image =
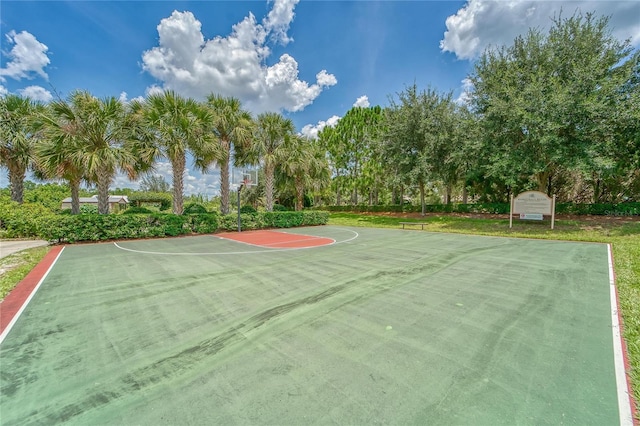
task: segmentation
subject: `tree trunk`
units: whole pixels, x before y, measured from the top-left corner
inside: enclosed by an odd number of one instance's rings
[[[271,163],[265,166],[265,187],[266,209],[268,211],[273,211],[273,205],[274,183],[274,167]]]
[[[229,172],[231,143],[227,140],[221,140],[221,144],[224,155],[224,159],[220,163],[220,179],[221,201],[221,205],[220,210],[223,215],[229,214],[230,210],[230,176]]]
[[[341,205],[341,201],[340,180],[340,174],[338,170],[336,172],[336,180],[335,178],[336,186],[336,205]]]
[[[229,202],[230,202],[229,162],[230,160],[228,156],[224,161],[220,163],[220,179],[221,199],[221,203],[220,210],[223,215],[229,214],[230,208]]]
[[[21,204],[23,203],[24,187],[24,182],[26,174],[26,167],[15,167],[9,169],[8,178],[9,176],[11,195],[11,200],[17,202]]]
[[[467,204],[468,202],[468,191],[466,186],[467,185],[463,186],[462,199],[462,204]]]
[[[452,195],[452,186],[449,184],[446,185],[445,204],[449,204],[453,201],[451,201]]]
[[[541,192],[549,194],[547,193],[547,189],[550,177],[550,173],[547,171],[543,172],[540,172],[536,174],[536,178],[538,186],[537,190]]]
[[[98,171],[98,180],[97,184],[98,194],[98,214],[109,214],[109,188],[111,181],[111,177],[109,172],[103,168]]]
[[[421,212],[421,216],[425,216],[426,214],[425,194],[425,187],[424,183],[420,182],[419,186],[420,188]]]
[[[172,210],[173,214],[181,215],[183,212],[183,198],[184,176],[186,165],[186,158],[183,152],[172,160],[173,178],[173,197]]]
[[[76,215],[80,213],[79,189],[80,185],[80,179],[75,179],[69,181],[71,192],[71,214]]]
[[[304,207],[304,184],[302,178],[297,177],[295,178],[296,198],[296,205],[295,210],[298,211],[302,211]]]
[[[594,180],[593,187],[593,197],[592,202],[597,204],[601,196],[601,180],[598,178],[594,172],[593,177],[593,182]]]

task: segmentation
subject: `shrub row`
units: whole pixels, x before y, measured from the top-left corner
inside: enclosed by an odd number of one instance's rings
[[[426,213],[509,213],[509,203],[477,203],[475,204],[430,204],[425,206]],[[322,208],[327,211],[362,212],[421,212],[423,208],[419,205],[404,204],[406,205],[375,205],[371,206],[365,205],[348,206],[350,205],[340,206],[326,206]]]
[[[136,192],[128,196],[129,201],[131,206],[136,207],[143,207],[143,204],[147,203],[154,204],[158,205],[161,211],[168,210],[171,208],[173,198],[171,194],[165,193],[146,192],[142,192],[138,193]]]
[[[590,204],[558,203],[556,206],[556,214],[595,215],[624,216],[631,216],[640,215],[640,203],[636,202],[613,204],[608,203]],[[473,204],[444,204],[426,205],[425,209],[427,213],[477,213],[508,214],[510,210],[509,203],[475,203]],[[324,210],[336,212],[340,211],[351,212],[422,212],[421,205],[391,205],[387,206],[377,205],[373,206],[363,205],[350,206],[327,206],[323,207]]]
[[[39,238],[40,223],[47,218],[55,216],[48,208],[39,203],[30,203],[18,204],[4,197],[0,197],[0,238]]]
[[[48,213],[34,205],[20,206],[15,203],[0,204],[0,237],[11,238],[40,238],[51,241],[72,243],[82,241],[101,241],[115,239],[131,239],[211,233],[222,230],[237,230],[237,214],[221,216],[215,213],[207,213],[178,215],[158,213],[141,214],[105,215],[92,214],[66,215]],[[241,214],[242,230],[270,228],[285,228],[299,226],[309,226],[326,224],[329,216],[328,212],[314,211],[302,212],[262,212]]]

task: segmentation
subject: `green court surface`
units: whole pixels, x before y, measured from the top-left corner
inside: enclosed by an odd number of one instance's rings
[[[607,245],[439,234],[416,231],[314,227],[287,231],[333,238],[338,243],[317,248],[280,250],[266,249],[208,236],[68,246],[0,347],[0,421],[1,425],[69,423],[74,424],[175,425],[198,424],[446,424],[503,425],[579,424],[607,425],[620,423],[614,365]]]

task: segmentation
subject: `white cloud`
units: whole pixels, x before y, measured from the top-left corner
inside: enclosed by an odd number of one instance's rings
[[[147,87],[145,91],[145,95],[148,96],[155,94],[161,94],[163,93],[163,89],[159,86],[154,84],[154,85]]]
[[[47,90],[42,87],[38,86],[29,86],[25,88],[18,90],[18,93],[24,97],[27,97],[33,100],[37,101],[46,102],[44,103],[50,102],[53,98],[52,94]]]
[[[504,1],[470,0],[456,14],[448,17],[446,21],[447,30],[439,47],[446,52],[451,52],[461,59],[474,59],[487,48],[512,44],[516,36],[525,33],[530,28],[547,29],[552,23],[551,18],[559,16],[561,9],[564,17],[572,16],[576,10],[584,14],[595,11],[599,16],[611,16],[610,27],[614,36],[621,40],[631,39],[633,45],[640,46],[640,2],[626,1],[575,1],[571,0],[555,1],[517,0]]]
[[[209,198],[220,194],[219,185],[219,170],[214,170],[203,174],[196,170],[188,167],[185,172],[184,179],[184,195],[187,196],[201,194]],[[159,160],[154,165],[154,169],[151,174],[162,177],[167,182],[173,186],[173,180],[171,162],[164,160]],[[118,173],[115,177],[110,188],[128,188],[139,189],[140,179],[136,181],[130,181],[125,174]],[[190,156],[187,161],[193,161]]]
[[[271,32],[273,41],[280,41],[284,46],[290,42],[294,40],[287,35],[290,24],[295,16],[294,9],[299,0],[293,0],[289,1],[276,1],[272,9],[263,21],[263,26],[267,32]]]
[[[454,101],[459,105],[467,105],[471,98],[471,93],[474,87],[472,80],[468,78],[464,78],[461,82],[462,83],[461,92],[457,99]]]
[[[0,96],[4,96],[8,94],[9,93],[7,89],[2,85],[0,85]]]
[[[353,105],[355,107],[361,107],[368,108],[370,105],[368,98],[368,96],[364,95],[360,97],[359,97]]]
[[[12,59],[7,63],[5,68],[0,68],[0,81],[5,81],[7,76],[17,80],[25,78],[32,79],[34,73],[48,80],[48,76],[44,69],[50,62],[47,53],[48,47],[37,40],[35,36],[25,31],[17,33],[13,30],[6,34],[7,43],[13,46],[10,52],[5,55]]]
[[[146,97],[140,96],[130,99],[129,101],[127,92],[124,91],[120,93],[119,98],[118,98],[120,102],[122,102],[126,104],[130,102],[135,101],[144,102],[145,98]],[[162,89],[158,88],[157,89],[157,91],[161,93]],[[151,88],[147,88],[147,95],[150,89]],[[156,85],[154,89],[157,87]]]
[[[337,124],[341,117],[334,115],[325,121],[321,120],[316,124],[307,124],[301,129],[300,134],[308,138],[313,139],[317,139],[319,134],[326,126],[333,127]],[[362,107],[366,108],[370,106],[370,104],[367,95],[360,96],[354,103],[352,107]]]
[[[335,76],[331,74],[327,73],[327,71],[325,70],[321,70],[316,76],[317,82],[319,86],[326,87],[333,86],[333,85],[337,84],[337,80]]]
[[[335,115],[324,121],[319,121],[316,125],[308,124],[303,127],[300,133],[304,136],[313,139],[318,139],[318,133],[328,126],[330,127],[334,127],[340,119],[341,117]]]
[[[211,92],[239,98],[248,109],[254,112],[285,110],[298,112],[314,101],[324,89],[337,83],[336,77],[324,70],[317,73],[315,84],[299,79],[298,63],[291,55],[283,54],[276,63],[270,66],[265,64],[272,52],[267,44],[267,37],[285,44],[291,40],[286,33],[294,16],[293,9],[299,0],[276,0],[267,17],[259,24],[251,13],[240,22],[234,25],[230,34],[226,37],[218,36],[206,41],[201,31],[202,25],[191,12],[174,11],[170,17],[162,19],[158,27],[159,45],[143,53],[143,69],[162,82],[163,88],[175,90],[183,95],[201,99]]]

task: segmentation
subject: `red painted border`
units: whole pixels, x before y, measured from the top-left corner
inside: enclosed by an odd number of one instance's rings
[[[631,365],[628,357],[627,346],[624,337],[624,324],[622,314],[621,315],[620,302],[618,292],[614,258],[613,249],[612,245],[610,245],[610,252],[612,269],[613,273],[614,289],[616,299],[618,322],[620,330],[620,338],[627,385],[627,390],[629,398],[629,401],[631,408],[632,421],[634,426],[639,426],[640,424],[639,415],[631,384],[631,377],[630,373],[631,369]]]
[[[53,246],[41,261],[29,273],[0,303],[0,334],[2,334],[15,316],[20,310],[35,288],[47,272],[63,248],[63,246]]]
[[[335,240],[330,238],[313,236],[301,234],[296,234],[270,230],[255,230],[257,231],[230,232],[215,234],[217,237],[231,240],[253,245],[266,248],[305,248],[322,246],[335,243]]]

